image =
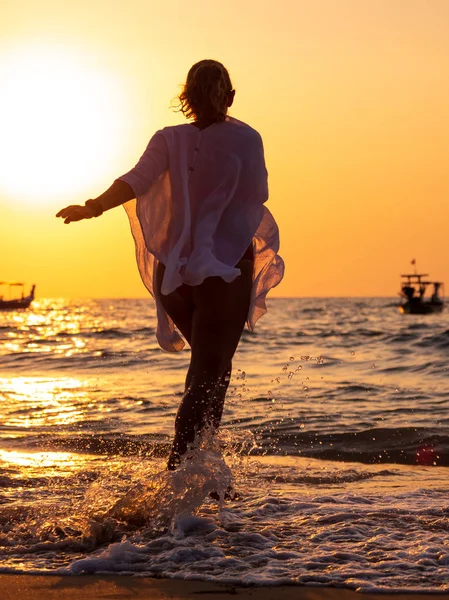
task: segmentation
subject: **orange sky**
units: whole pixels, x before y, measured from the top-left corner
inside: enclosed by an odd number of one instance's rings
[[[184,121],[168,107],[192,63],[205,57],[218,59],[228,67],[237,93],[231,114],[257,128],[264,138],[270,186],[269,207],[281,225],[281,253],[287,265],[285,280],[272,294],[282,296],[355,295],[396,295],[401,272],[408,271],[411,258],[417,258],[419,268],[449,283],[449,265],[445,254],[449,216],[449,110],[449,3],[445,0],[266,0],[163,2],[147,0],[79,0],[70,4],[49,0],[3,0],[0,27],[0,249],[0,278],[38,283],[38,296],[95,297],[146,296],[135,266],[133,244],[123,208],[116,209],[95,220],[65,226],[52,216],[60,207],[98,195],[117,177],[134,165],[155,129]]]

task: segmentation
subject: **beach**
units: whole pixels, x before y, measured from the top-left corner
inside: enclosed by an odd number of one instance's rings
[[[346,589],[291,586],[267,587],[236,587],[196,581],[153,579],[119,576],[52,577],[19,575],[1,575],[0,580],[0,599],[5,600],[14,600],[18,597],[22,600],[80,600],[117,598],[122,599],[180,600],[198,598],[205,600],[215,600],[232,596],[245,600],[253,599],[264,600],[369,600],[408,600],[412,598],[418,600],[430,600],[437,596],[430,594],[365,594],[360,594]],[[449,594],[437,595],[438,598],[449,598]]]

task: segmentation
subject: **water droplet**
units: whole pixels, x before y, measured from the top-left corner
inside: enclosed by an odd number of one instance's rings
[[[292,372],[289,372],[288,377],[288,379],[292,379],[294,375],[294,372],[290,371]]]
[[[293,356],[292,356],[290,357],[289,358],[290,363],[291,362],[295,360]]]

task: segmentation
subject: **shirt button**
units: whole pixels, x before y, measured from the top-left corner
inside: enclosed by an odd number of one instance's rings
[[[194,171],[194,168],[193,167],[189,167],[189,171]]]

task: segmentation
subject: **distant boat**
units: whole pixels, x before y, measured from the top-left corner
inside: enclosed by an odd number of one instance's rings
[[[401,290],[400,295],[403,300],[398,309],[405,314],[425,314],[440,313],[444,307],[443,293],[444,285],[442,282],[426,280],[427,274],[421,274],[416,273],[412,274],[404,274],[400,276],[404,279],[401,284]],[[425,296],[429,286],[433,286],[431,296]]]
[[[8,286],[9,290],[9,296],[6,300],[3,295],[0,294],[0,310],[25,309],[29,307],[31,303],[34,299],[35,285],[32,286],[29,296],[24,296],[24,284],[15,282],[14,283],[6,282],[0,282],[0,286]],[[12,293],[12,289],[20,286],[21,290],[21,296],[17,298],[11,297]]]

